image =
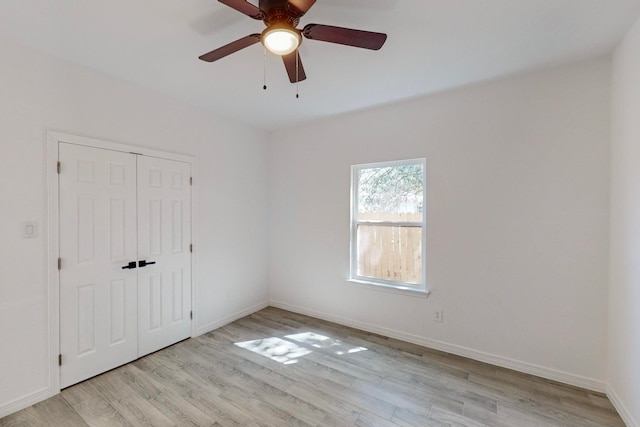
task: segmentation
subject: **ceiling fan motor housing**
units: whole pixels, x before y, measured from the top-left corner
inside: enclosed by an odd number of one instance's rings
[[[291,6],[288,0],[259,0],[259,7],[264,15],[264,23],[269,27],[276,24],[283,25],[294,28],[298,25],[300,17],[304,14]]]

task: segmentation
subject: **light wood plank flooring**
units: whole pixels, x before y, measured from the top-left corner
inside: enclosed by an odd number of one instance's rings
[[[274,308],[268,308],[200,337],[187,340],[87,381],[63,390],[61,394],[0,420],[0,426],[337,426],[434,426],[503,427],[580,426],[592,427],[625,426],[608,399],[603,395],[353,329]]]

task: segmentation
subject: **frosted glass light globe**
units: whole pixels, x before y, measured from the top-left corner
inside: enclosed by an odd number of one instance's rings
[[[298,47],[301,41],[301,37],[299,33],[293,29],[278,27],[280,28],[272,28],[268,29],[263,33],[262,42],[267,49],[273,53],[282,56],[287,55],[295,51]]]

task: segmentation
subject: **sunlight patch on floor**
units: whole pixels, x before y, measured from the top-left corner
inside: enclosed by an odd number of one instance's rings
[[[353,346],[327,336],[310,332],[304,332],[298,334],[288,335],[283,338],[275,337],[271,337],[267,338],[235,343],[236,346],[248,350],[266,357],[277,362],[285,364],[292,364],[297,363],[297,359],[312,353],[312,348],[328,350],[338,355],[347,355],[356,353],[367,350],[367,348],[358,346]]]
[[[338,355],[351,354],[367,350],[367,348],[358,346],[354,346],[344,343],[341,341],[322,335],[311,332],[302,333],[291,335],[287,335],[286,338],[293,340],[297,342],[306,344],[316,348],[329,349]]]
[[[236,346],[243,348],[266,357],[277,362],[285,364],[290,364],[297,363],[296,359],[311,353],[311,350],[300,346],[292,342],[275,337],[271,337],[269,338],[261,339],[243,342],[235,343]]]

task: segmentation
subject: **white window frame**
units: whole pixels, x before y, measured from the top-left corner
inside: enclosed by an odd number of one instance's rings
[[[405,291],[412,291],[428,294],[426,287],[426,231],[427,215],[426,158],[421,158],[351,165],[351,191],[350,206],[351,210],[350,225],[350,281],[364,284]],[[407,165],[421,165],[423,169],[422,183],[423,187],[423,216],[421,222],[373,221],[358,220],[358,181],[359,171],[363,169],[406,166]],[[422,263],[421,279],[418,284],[364,276],[359,276],[357,272],[358,262],[357,233],[359,225],[375,225],[409,227],[421,227],[422,231],[421,241],[422,247],[421,259]]]

